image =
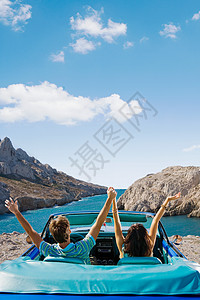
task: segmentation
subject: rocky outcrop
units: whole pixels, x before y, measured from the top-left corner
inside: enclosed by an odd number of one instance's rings
[[[138,180],[132,184],[118,200],[118,208],[127,210],[156,212],[160,207],[166,197],[175,194],[180,191],[182,196],[180,200],[170,202],[168,207],[166,211],[166,215],[187,215],[190,217],[200,217],[200,167],[187,167],[175,166],[173,167],[169,167],[156,174],[150,174],[145,177]]]
[[[4,204],[5,199],[11,196],[18,200],[20,210],[22,211],[30,209],[34,209],[46,207],[50,207],[56,205],[62,205],[72,201],[81,199],[83,197],[106,193],[106,187],[104,187],[76,179],[62,172],[58,171],[47,164],[43,164],[38,160],[33,157],[31,157],[23,150],[14,148],[9,138],[5,137],[2,141],[0,139],[0,215],[8,211]]]
[[[53,175],[58,173],[56,169],[51,168],[48,164],[45,165],[41,164],[38,160],[33,157],[28,156],[28,154],[20,148],[15,150],[9,138],[5,137],[0,143],[0,175],[11,175],[17,178],[23,177],[29,180],[37,180],[35,179],[49,180],[51,181]]]
[[[10,192],[7,185],[5,183],[1,182],[0,183],[0,211],[1,213],[5,213],[7,210],[7,209],[4,204],[5,200],[8,199],[9,195],[10,197]]]

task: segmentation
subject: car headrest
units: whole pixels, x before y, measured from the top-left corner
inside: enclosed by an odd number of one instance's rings
[[[118,261],[118,265],[130,264],[134,264],[151,265],[162,264],[162,263],[158,258],[154,257],[125,257],[123,258]]]
[[[85,262],[79,258],[72,258],[60,256],[56,257],[50,256],[48,256],[42,261],[47,262],[55,262],[70,263],[81,264],[85,264]]]

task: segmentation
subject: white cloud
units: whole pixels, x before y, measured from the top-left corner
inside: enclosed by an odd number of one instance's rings
[[[19,121],[25,121],[34,122],[50,120],[58,124],[67,125],[73,125],[81,121],[90,121],[100,114],[107,118],[111,116],[116,118],[119,122],[124,122],[135,114],[141,113],[142,109],[137,101],[135,99],[128,104],[123,100],[122,100],[118,94],[112,94],[111,96],[92,100],[88,97],[76,96],[71,95],[61,87],[59,87],[46,81],[38,85],[34,85],[30,86],[22,84],[14,84],[4,88],[0,88],[0,122],[8,122],[13,123]],[[123,113],[126,117],[122,116],[118,110],[123,106]]]
[[[61,51],[57,54],[51,54],[50,56],[50,60],[54,62],[63,62],[63,64],[65,60],[64,53],[65,52]]]
[[[165,37],[166,38],[168,37],[172,39],[174,39],[178,36],[176,36],[177,32],[181,30],[181,27],[180,26],[176,26],[172,23],[168,24],[165,24],[163,25],[164,27],[163,31],[160,31],[159,33],[160,35]]]
[[[126,35],[127,30],[127,26],[125,23],[121,23],[115,22],[110,19],[107,20],[107,26],[104,26],[101,17],[102,12],[103,14],[103,9],[99,12],[90,7],[88,7],[87,11],[86,16],[82,17],[78,12],[76,16],[76,17],[71,16],[70,20],[71,28],[74,32],[75,33],[71,36],[73,37],[80,36],[82,40],[83,39],[87,38],[88,43],[88,39],[102,39],[107,42],[109,43],[113,43],[117,37],[121,36],[122,35]],[[95,49],[94,43],[91,41],[93,44],[93,49],[89,50],[90,51]],[[70,45],[75,49],[77,49],[73,47],[74,43]],[[80,51],[76,51],[82,53],[86,54],[85,53]],[[80,39],[76,40],[79,41]]]
[[[195,21],[200,19],[200,10],[199,12],[194,14],[192,18],[192,20],[196,20]]]
[[[110,18],[108,21],[108,26],[104,28],[103,27],[101,33],[100,31],[100,36],[106,41],[110,43],[112,43],[114,42],[114,38],[119,37],[121,35],[126,35],[127,27],[127,25],[123,23],[121,23],[113,22]]]
[[[27,4],[22,4],[22,1],[17,0],[13,2],[9,0],[0,0],[0,20],[4,25],[11,26],[14,31],[23,31],[24,26],[31,17],[31,10],[32,6]]]
[[[70,19],[71,28],[79,33],[85,35],[89,35],[95,37],[99,36],[102,30],[101,18],[100,16],[101,12],[98,12],[90,7],[88,7],[88,13],[85,18],[82,18],[82,17],[78,12],[75,19],[73,16]]]
[[[87,54],[87,53],[96,49],[96,45],[91,41],[89,41],[83,37],[79,39],[77,39],[75,43],[71,43],[70,45],[73,49],[74,51],[78,53]]]
[[[183,149],[184,152],[188,152],[198,149],[200,149],[200,145],[193,145],[193,146]]]
[[[134,43],[129,41],[128,41],[124,43],[123,46],[124,49],[127,49],[134,46]]]
[[[140,43],[144,43],[144,42],[149,40],[149,38],[145,36],[140,39]]]

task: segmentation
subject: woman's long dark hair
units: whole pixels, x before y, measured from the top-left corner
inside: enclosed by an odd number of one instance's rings
[[[149,235],[145,227],[141,224],[133,224],[129,229],[126,237],[124,243],[125,248],[123,253],[127,253],[129,257],[137,256],[135,257],[151,256],[152,252],[153,245]]]

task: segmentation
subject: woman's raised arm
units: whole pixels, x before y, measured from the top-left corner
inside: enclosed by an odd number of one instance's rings
[[[123,258],[124,255],[123,254],[122,248],[124,241],[124,237],[122,231],[120,219],[118,213],[116,201],[116,196],[115,199],[113,201],[113,207],[112,209],[114,222],[115,232],[115,237],[117,246],[120,253],[120,258]],[[117,196],[117,193],[116,194]]]
[[[174,196],[168,197],[166,199],[158,211],[153,220],[150,228],[149,235],[153,243],[153,247],[154,245],[156,240],[156,236],[158,227],[158,224],[165,211],[166,206],[167,206],[170,201],[179,199],[181,195],[180,191],[179,193]]]

